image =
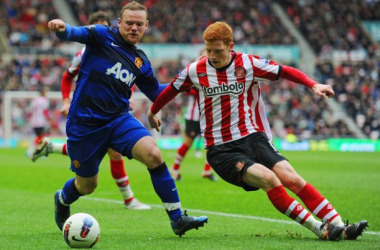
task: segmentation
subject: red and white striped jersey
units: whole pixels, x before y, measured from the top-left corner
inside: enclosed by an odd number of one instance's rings
[[[32,111],[31,119],[31,123],[32,127],[45,127],[48,125],[49,115],[49,103],[48,99],[44,96],[40,96],[32,100],[31,105],[31,113]]]
[[[186,120],[195,121],[199,121],[200,119],[200,115],[198,106],[197,95],[196,91],[191,91],[188,93],[186,93],[187,99],[187,104],[185,116],[184,116]]]
[[[258,80],[278,80],[280,71],[280,65],[270,60],[247,54],[232,52],[233,60],[232,58],[231,63],[222,69],[216,69],[210,65],[207,58],[204,58],[187,66],[172,82],[173,87],[179,91],[185,91],[195,86],[199,101],[201,131],[204,138],[204,145],[206,148],[214,145],[218,145],[239,139],[259,131],[265,132],[270,140],[272,137],[268,121],[266,117],[264,103],[261,97],[261,90]]]
[[[78,75],[80,67],[80,64],[82,60],[82,57],[85,51],[86,47],[83,47],[80,51],[76,53],[67,69],[70,74],[74,77]]]

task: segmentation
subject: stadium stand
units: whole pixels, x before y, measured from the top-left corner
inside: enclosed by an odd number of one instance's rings
[[[376,53],[378,46],[365,29],[363,29],[362,21],[367,20],[380,20],[380,15],[378,11],[380,5],[380,1],[362,1],[356,0],[349,3],[341,0],[333,1],[308,1],[287,0],[278,2],[282,5],[293,22],[306,38],[320,59],[316,66],[317,75],[321,83],[329,83],[333,85],[336,92],[336,99],[345,109],[347,115],[353,119],[358,127],[363,131],[366,137],[374,139],[379,139],[379,132],[380,113],[379,104],[379,94],[380,56]],[[348,54],[349,56],[341,58],[336,58],[332,57],[334,51],[341,51],[341,54]],[[354,51],[363,51],[363,56],[358,58],[352,55]]]
[[[379,88],[380,60],[376,54],[377,46],[360,25],[361,19],[375,20],[380,18],[377,11],[380,1],[351,1],[349,5],[344,1],[308,1],[284,0],[279,2],[294,24],[313,49],[317,57],[315,72],[315,78],[322,83],[332,84],[336,93],[336,99],[342,106],[347,117],[351,117],[367,138],[380,139],[380,109]],[[217,20],[227,21],[234,27],[236,44],[262,44],[283,45],[296,44],[297,40],[284,27],[280,18],[273,10],[272,1],[225,1],[221,3],[217,0],[203,1],[176,1],[176,5],[172,5],[170,0],[148,0],[143,2],[149,10],[150,27],[143,41],[145,43],[189,43],[198,44],[202,42],[202,30],[210,23]],[[13,49],[9,60],[2,59],[0,70],[0,83],[1,91],[34,90],[40,85],[48,86],[50,90],[60,90],[60,77],[72,55],[58,54],[51,56],[52,50],[58,43],[57,38],[46,30],[46,22],[58,15],[52,4],[53,0],[15,1],[6,0],[1,2],[0,28],[8,39],[8,45]],[[346,121],[336,116],[336,112],[326,101],[314,97],[310,91],[291,82],[282,82],[272,84],[262,83],[262,92],[267,104],[267,114],[275,136],[285,138],[289,134],[295,134],[299,139],[338,137],[338,136],[353,137],[357,135],[347,125]],[[82,25],[86,23],[88,14],[100,10],[108,11],[114,18],[112,23],[115,27],[118,7],[128,1],[115,0],[107,1],[70,0],[69,3],[74,15]],[[179,98],[162,111],[164,125],[162,134],[180,133],[181,108],[185,100]],[[179,57],[177,61],[163,61],[155,65],[156,73],[161,82],[169,82],[184,66],[185,59]],[[335,50],[353,51],[354,49],[364,51],[365,58],[358,60],[335,60],[331,56]],[[52,103],[52,109],[57,116],[56,120],[64,124],[64,121],[55,110],[60,108],[58,103]],[[16,109],[14,117],[28,117],[21,114],[24,110],[21,103],[20,108]],[[137,115],[143,118],[144,114],[140,111]],[[63,127],[59,123],[56,128]]]
[[[143,38],[143,42],[163,43],[203,43],[202,34],[204,29],[212,22],[219,20],[224,20],[231,24],[235,31],[234,36],[236,43],[265,44],[295,44],[294,40],[285,29],[283,29],[280,21],[270,8],[271,0],[259,1],[245,1],[241,0],[229,1],[207,0],[209,1],[190,1],[178,0],[174,6],[172,0],[149,0],[144,2],[149,11],[150,29]],[[87,24],[87,15],[99,10],[108,11],[111,17],[115,17],[112,23],[115,25],[118,14],[119,6],[126,2],[125,0],[101,1],[94,1],[86,0],[82,1],[70,0],[75,15],[81,24]]]

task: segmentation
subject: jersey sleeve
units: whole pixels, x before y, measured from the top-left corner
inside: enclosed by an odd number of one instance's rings
[[[278,80],[280,76],[281,66],[277,63],[271,60],[269,60],[265,58],[257,56],[249,55],[249,58],[252,64],[253,69],[255,78],[260,78],[257,80],[268,80],[273,81]]]
[[[162,90],[161,88],[160,90],[160,84],[154,74],[153,73],[149,76],[144,76],[139,78],[136,82],[136,84],[142,93],[143,93],[148,97],[149,101],[150,99],[153,103]]]
[[[189,76],[189,65],[185,68],[173,79],[172,83],[171,83],[176,90],[180,92],[189,91],[193,86],[193,84]]]
[[[95,44],[99,43],[104,40],[107,34],[109,27],[102,25],[92,25],[76,27],[68,24],[66,22],[66,30],[63,32],[56,32],[57,37],[62,40],[68,41],[72,41],[81,43],[86,44]]]
[[[62,99],[64,100],[69,98],[71,90],[72,83],[74,78],[74,75],[73,77],[67,69],[63,75],[61,82],[61,87]]]

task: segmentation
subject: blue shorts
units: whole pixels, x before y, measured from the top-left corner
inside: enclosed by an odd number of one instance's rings
[[[68,138],[67,145],[68,152],[71,159],[71,170],[81,177],[90,177],[94,176],[98,173],[100,163],[106,154],[108,149],[111,148],[130,159],[132,158],[132,149],[138,140],[146,136],[151,136],[151,134],[137,119],[130,114],[126,114],[113,120],[109,123],[103,126],[93,126],[78,124],[71,120],[67,121],[66,130]]]

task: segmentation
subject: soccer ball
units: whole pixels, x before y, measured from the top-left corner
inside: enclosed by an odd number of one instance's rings
[[[64,225],[62,230],[64,239],[67,244],[72,248],[90,248],[94,246],[97,242],[99,238],[100,233],[100,229],[99,224],[96,219],[92,216],[88,214],[84,213],[78,213],[69,217],[66,221]]]

